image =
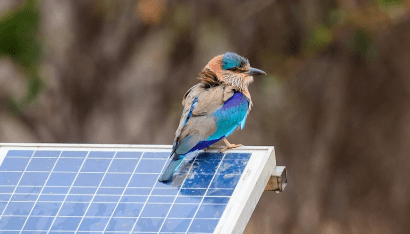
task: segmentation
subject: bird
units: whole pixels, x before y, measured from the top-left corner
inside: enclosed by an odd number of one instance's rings
[[[185,94],[182,101],[183,109],[182,115],[175,136],[169,162],[166,168],[158,180],[164,183],[172,182],[172,176],[182,163],[188,153],[203,149],[221,140],[225,143],[225,147],[220,152],[230,149],[242,146],[241,144],[232,144],[226,139],[238,128],[244,128],[248,114],[252,106],[252,102],[248,87],[253,81],[253,76],[262,75],[267,75],[264,71],[250,66],[249,60],[233,52],[227,52],[211,59],[199,74],[197,78],[201,81],[189,89]]]

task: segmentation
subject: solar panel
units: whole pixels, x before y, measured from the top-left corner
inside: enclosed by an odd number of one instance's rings
[[[232,233],[242,232],[254,209],[276,164],[273,147],[243,147],[219,154],[214,150],[196,152],[188,156],[184,163],[175,174],[171,183],[165,184],[157,181],[166,164],[172,146],[102,145],[32,144],[0,144],[0,232],[6,234],[27,233],[56,233],[60,234],[87,233],[93,234],[104,233]]]

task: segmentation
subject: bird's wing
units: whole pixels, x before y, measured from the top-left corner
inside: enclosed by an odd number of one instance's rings
[[[175,133],[174,146],[175,148],[175,143],[177,142],[178,138],[180,135],[183,127],[184,127],[191,116],[193,110],[197,104],[197,98],[199,94],[203,92],[204,88],[202,87],[200,83],[190,88],[185,94],[182,101],[182,105],[184,106],[179,125]]]
[[[174,144],[174,149],[177,154],[185,154],[194,147],[201,141],[205,141],[215,130],[216,126],[214,116],[211,114],[221,108],[224,102],[224,98],[226,87],[224,86],[207,87],[201,83],[194,86],[185,94],[183,101],[184,108],[178,129],[177,128]]]

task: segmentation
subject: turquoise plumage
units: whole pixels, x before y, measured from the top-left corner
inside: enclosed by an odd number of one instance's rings
[[[177,129],[170,161],[167,167],[158,181],[165,182],[169,182],[172,178],[173,174],[183,162],[186,154],[203,149],[222,139],[226,145],[221,151],[242,146],[229,143],[226,138],[231,134],[239,127],[244,128],[247,116],[250,110],[252,103],[248,88],[249,84],[253,81],[253,75],[261,75],[266,73],[258,69],[250,67],[248,60],[234,53],[228,52],[223,55],[216,56],[208,63],[199,75],[201,82],[189,89],[185,95],[182,103],[184,107],[179,126]]]

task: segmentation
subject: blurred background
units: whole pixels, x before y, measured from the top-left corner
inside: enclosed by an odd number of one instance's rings
[[[254,104],[245,128],[229,138],[232,143],[275,146],[278,165],[287,165],[289,185],[282,194],[264,193],[244,233],[327,233],[409,233],[410,227],[410,0],[404,0],[207,0],[199,1],[177,0],[72,0],[68,1],[44,0],[0,0],[0,142],[113,143],[144,144],[172,144],[182,110],[181,101],[186,90],[198,82],[196,76],[213,56],[232,51],[249,58],[251,65],[267,72],[267,76],[256,78],[250,89]]]

